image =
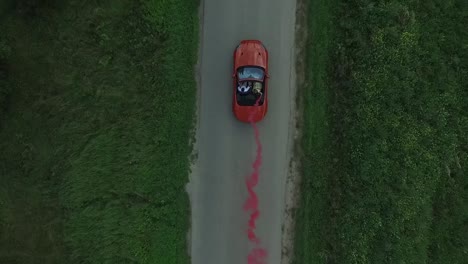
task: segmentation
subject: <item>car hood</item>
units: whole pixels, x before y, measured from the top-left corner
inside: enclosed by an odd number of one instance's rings
[[[266,68],[267,58],[266,51],[262,44],[255,42],[247,42],[241,44],[237,50],[236,49],[235,56],[236,68],[244,66],[258,66]]]

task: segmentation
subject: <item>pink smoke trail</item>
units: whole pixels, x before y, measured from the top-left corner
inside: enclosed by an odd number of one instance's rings
[[[247,233],[249,241],[255,243],[256,247],[251,250],[248,255],[247,260],[248,264],[265,264],[264,260],[267,255],[267,251],[263,248],[259,247],[260,241],[255,232],[256,225],[256,221],[260,215],[258,197],[253,188],[258,184],[259,178],[259,169],[262,164],[262,146],[260,141],[260,137],[258,128],[255,122],[252,121],[254,112],[252,112],[250,116],[250,123],[254,131],[256,145],[257,147],[255,160],[252,166],[254,170],[246,180],[246,184],[249,195],[244,205],[244,211],[251,211],[249,220]],[[258,106],[261,96],[256,100],[255,106]]]

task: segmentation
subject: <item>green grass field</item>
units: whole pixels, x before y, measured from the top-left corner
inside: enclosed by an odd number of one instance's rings
[[[196,93],[193,66],[196,60],[198,28],[197,1],[131,0],[101,1],[55,0],[23,1],[2,1],[0,12],[0,151],[0,263],[162,263],[188,263],[186,238],[189,222],[189,201],[184,189],[188,178],[188,157],[191,151],[189,139],[192,135]]]
[[[340,1],[309,0],[307,67],[306,84],[303,88],[304,99],[303,176],[301,207],[297,219],[295,263],[465,263],[468,258],[468,127],[468,45],[468,33],[464,28],[468,21],[468,5],[464,0],[442,1]]]

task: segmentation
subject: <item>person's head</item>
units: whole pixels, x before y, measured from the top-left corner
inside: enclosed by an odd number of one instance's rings
[[[253,90],[256,92],[261,92],[261,83],[257,82],[255,82],[253,86]]]
[[[261,89],[257,88],[259,87],[254,87],[253,92],[258,95],[261,94]]]

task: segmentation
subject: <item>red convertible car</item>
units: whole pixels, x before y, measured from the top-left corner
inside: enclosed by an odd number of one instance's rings
[[[234,71],[232,76],[234,85],[233,94],[233,111],[235,116],[239,121],[246,122],[259,122],[265,117],[268,107],[267,94],[268,96],[267,81],[269,77],[268,72],[268,51],[260,40],[242,40],[234,52]]]

